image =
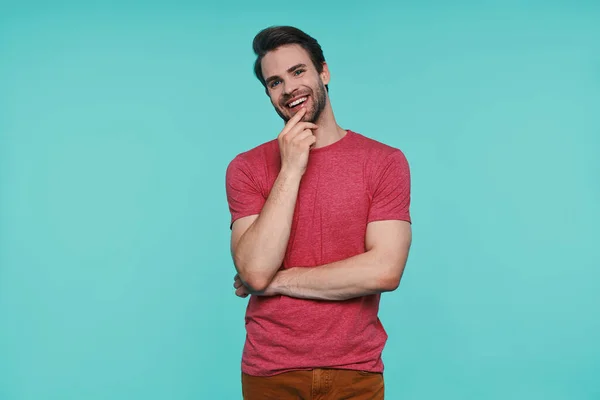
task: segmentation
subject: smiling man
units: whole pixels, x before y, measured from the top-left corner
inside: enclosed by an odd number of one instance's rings
[[[410,192],[410,175],[408,163],[402,151],[340,126],[336,123],[329,96],[330,71],[316,39],[293,27],[281,26],[267,28],[258,33],[252,45],[256,54],[255,72],[274,108],[285,124],[277,138],[236,156],[226,170],[226,189],[231,219],[231,251],[237,273],[234,278],[235,294],[240,297],[250,296],[246,314],[246,339],[242,359],[242,390],[245,399],[384,399],[384,386],[382,352],[388,336],[378,317],[380,294],[395,290],[399,285],[411,245]]]

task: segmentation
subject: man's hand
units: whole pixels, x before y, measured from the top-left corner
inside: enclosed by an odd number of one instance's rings
[[[252,291],[243,283],[238,274],[236,274],[234,278],[234,283],[233,285],[236,290],[235,291],[236,296],[243,298],[245,298],[250,294],[254,295],[263,296],[273,296],[277,294],[274,289],[274,285],[268,286],[265,290],[260,292],[258,291]]]
[[[289,173],[303,175],[307,166],[310,149],[316,141],[316,137],[311,130],[318,129],[316,124],[308,122],[301,122],[301,118],[305,115],[306,109],[302,108],[289,120],[278,136],[281,160],[281,170]]]

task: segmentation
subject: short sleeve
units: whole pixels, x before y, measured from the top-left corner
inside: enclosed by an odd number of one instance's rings
[[[411,222],[410,213],[410,200],[411,192],[409,163],[403,153],[399,150],[395,150],[386,157],[373,176],[371,185],[372,191],[372,200],[369,212],[368,222],[380,220],[401,220]]]
[[[266,200],[261,191],[260,186],[251,173],[251,169],[247,163],[238,155],[227,167],[226,176],[226,192],[229,209],[231,215],[230,228],[236,220],[247,216],[259,214]]]

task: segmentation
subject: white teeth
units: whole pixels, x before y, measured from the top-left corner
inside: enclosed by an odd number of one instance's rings
[[[293,107],[307,100],[307,97],[303,97],[289,104],[288,107]]]

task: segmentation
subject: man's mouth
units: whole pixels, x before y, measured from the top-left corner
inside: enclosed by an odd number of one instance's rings
[[[308,99],[308,95],[307,95],[292,100],[291,102],[287,103],[287,107],[290,109],[297,109],[301,107]]]

